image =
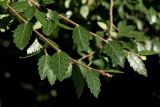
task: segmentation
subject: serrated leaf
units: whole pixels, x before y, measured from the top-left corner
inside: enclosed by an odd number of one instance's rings
[[[101,85],[100,81],[99,76],[95,71],[89,70],[88,70],[85,77],[86,79],[87,85],[90,90],[91,93],[97,98],[99,94],[101,89],[100,90]]]
[[[39,73],[41,80],[43,80],[47,77],[49,82],[51,85],[55,84],[56,78],[55,74],[54,74],[52,69],[50,68],[49,64],[50,56],[46,55],[45,55],[41,56],[41,57],[38,62],[38,67]]]
[[[42,30],[44,34],[48,36],[51,35],[51,34],[56,27],[56,24],[50,20],[47,20],[45,25],[43,25]]]
[[[23,12],[25,10],[29,7],[29,4],[25,1],[21,1],[17,2],[13,2],[11,5],[14,10],[19,12]]]
[[[49,69],[47,73],[47,77],[50,84],[53,85],[55,84],[56,78],[55,73],[54,75],[53,70]]]
[[[40,12],[37,8],[34,15],[36,17],[37,21],[38,21],[43,25],[41,26],[45,26],[47,22],[46,17],[45,19],[46,14],[44,12]]]
[[[50,66],[53,71],[53,72],[56,76],[59,81],[61,81],[65,79],[66,72],[67,72],[70,60],[69,61],[69,56],[64,52],[60,52],[62,51],[55,53],[51,58],[50,62]]]
[[[41,80],[44,80],[46,77],[49,70],[49,74],[51,74],[50,71],[51,70],[49,66],[49,64],[50,56],[46,55],[45,55],[41,56],[41,57],[38,62],[38,67],[39,73]]]
[[[23,15],[29,22],[31,20],[34,15],[36,9],[34,8],[36,7],[30,6],[24,11],[24,15]]]
[[[124,49],[128,49],[128,50],[133,52],[137,52],[137,44],[135,42],[131,41],[126,41],[128,42],[121,42]]]
[[[151,51],[148,50],[145,50],[137,52],[141,55],[145,55],[146,57],[146,55],[150,55],[157,54],[155,52],[150,50]]]
[[[90,35],[88,31],[83,27],[79,26],[76,26],[73,31],[73,36],[72,37],[74,42],[77,46],[79,50],[84,51],[88,51],[89,47],[89,35]]]
[[[109,57],[110,55],[113,65],[115,66],[119,65],[123,67],[124,65],[125,59],[122,47],[117,43],[114,41],[110,41],[105,45],[104,49],[104,53],[106,53]]]
[[[18,25],[18,26],[14,31],[14,36],[13,34],[14,40],[14,42],[19,49],[23,50],[26,46],[28,43],[30,39],[30,37],[32,33],[32,24],[30,23],[25,23]]]
[[[134,70],[135,71],[140,74],[144,76],[147,76],[147,71],[144,64],[140,58],[134,53],[128,53],[128,54],[127,58],[130,65]]]
[[[58,26],[65,29],[69,30],[73,30],[74,29],[70,27],[61,23],[58,23]]]
[[[78,98],[80,98],[83,92],[85,83],[84,78],[85,77],[81,74],[81,70],[78,65],[73,65],[73,71],[72,78],[74,83],[75,89],[76,87],[76,92],[78,96]]]

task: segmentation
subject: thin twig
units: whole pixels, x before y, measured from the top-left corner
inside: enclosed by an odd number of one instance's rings
[[[109,21],[109,34],[111,37],[111,35],[113,28],[113,24],[114,26],[113,21],[113,4],[114,6],[113,0],[110,0],[110,4],[109,13],[110,20]]]
[[[112,77],[112,75],[108,73],[102,71],[106,71],[104,70],[98,70],[93,68],[81,63],[78,61],[70,57],[69,58],[72,62],[80,65],[86,68],[97,72],[102,75],[106,77]],[[32,30],[38,35],[36,36],[38,36],[46,43],[49,45],[58,52],[62,51],[53,44],[46,38],[40,33],[35,29]],[[27,21],[20,15],[9,5],[7,3],[8,8],[19,18],[24,22],[27,23]]]
[[[77,60],[80,61],[81,61],[93,55],[94,53],[95,55],[95,51],[94,51],[90,53],[86,55],[85,55],[79,59]]]

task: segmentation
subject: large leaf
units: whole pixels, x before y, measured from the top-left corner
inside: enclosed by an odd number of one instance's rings
[[[134,70],[135,71],[140,74],[144,76],[147,76],[147,71],[144,64],[140,58],[134,53],[128,53],[128,54],[127,58],[130,65]]]
[[[88,31],[84,28],[80,26],[76,26],[73,31],[73,37],[72,35],[74,43],[76,44],[79,50],[84,51],[88,51],[89,47],[89,35],[90,35]]]
[[[101,83],[100,82],[99,75],[95,72],[96,71],[88,70],[85,77],[86,79],[86,80],[88,87],[89,88],[91,93],[97,98],[100,92]]]
[[[24,11],[24,15],[23,15],[29,22],[31,20],[34,15],[35,11],[35,7],[31,6],[30,6]]]
[[[66,73],[68,69],[69,63],[70,62],[69,57],[65,52],[60,52],[62,51],[55,53],[51,58],[50,62],[50,66],[57,78],[57,79],[61,81],[65,79]]]
[[[43,33],[48,36],[51,35],[51,34],[56,27],[56,24],[53,22],[49,20],[47,20],[46,23],[42,28]]]
[[[72,78],[74,83],[75,89],[76,87],[76,92],[78,96],[78,98],[80,98],[83,92],[85,83],[84,78],[84,77],[81,72],[81,70],[78,65],[74,65],[73,67],[73,71]]]
[[[14,42],[19,49],[23,50],[26,46],[28,43],[29,42],[32,31],[32,24],[30,23],[24,23],[19,25],[17,25],[19,26],[15,29],[13,37],[14,37]]]
[[[37,21],[38,21],[43,25],[41,26],[45,26],[47,23],[47,21],[45,17],[47,15],[43,12],[40,12],[37,8],[34,15],[36,17]]]
[[[112,62],[114,66],[119,65],[123,67],[124,66],[125,58],[123,52],[123,50],[119,44],[114,41],[110,41],[105,45],[104,50],[104,52],[109,56],[111,57],[112,61]]]
[[[56,78],[55,74],[54,74],[52,69],[50,68],[49,64],[50,56],[46,55],[44,55],[39,59],[38,63],[38,67],[39,73],[41,80],[44,80],[46,77],[47,75],[48,80],[51,85],[55,84]]]

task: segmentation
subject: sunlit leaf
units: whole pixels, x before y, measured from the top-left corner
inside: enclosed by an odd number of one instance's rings
[[[130,65],[134,70],[135,71],[140,74],[144,76],[147,76],[147,71],[144,64],[140,58],[134,53],[128,53],[128,54],[127,58]]]

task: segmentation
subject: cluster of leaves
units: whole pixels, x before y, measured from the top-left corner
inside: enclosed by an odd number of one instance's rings
[[[101,84],[98,71],[104,71],[102,74],[106,71],[110,73],[122,73],[118,70],[125,66],[125,61],[128,61],[129,65],[133,68],[133,70],[140,74],[140,75],[147,76],[147,71],[143,62],[148,54],[149,55],[158,53],[159,55],[160,45],[159,39],[153,39],[146,35],[143,30],[144,24],[141,20],[139,16],[133,18],[131,15],[125,13],[125,8],[136,11],[140,8],[140,12],[145,12],[147,18],[150,24],[158,23],[158,16],[156,12],[153,8],[147,9],[143,4],[142,0],[134,2],[135,3],[125,1],[127,2],[122,3],[121,0],[115,0],[115,7],[120,16],[124,21],[118,21],[117,27],[113,28],[113,30],[109,36],[108,39],[104,39],[108,33],[108,24],[109,20],[105,20],[100,16],[96,16],[96,18],[93,16],[90,17],[90,11],[94,11],[94,6],[98,6],[105,7],[104,9],[109,10],[109,2],[102,0],[95,1],[91,2],[92,0],[86,0],[78,1],[65,0],[64,4],[66,8],[71,9],[76,7],[70,7],[70,3],[76,2],[81,4],[79,14],[85,19],[90,18],[93,20],[97,20],[97,25],[105,31],[98,31],[97,35],[90,32],[82,26],[77,24],[74,28],[62,23],[60,19],[62,18],[57,12],[47,8],[43,9],[39,7],[42,3],[45,7],[45,5],[52,4],[54,0],[14,0],[11,4],[4,0],[0,2],[1,13],[0,22],[1,23],[0,28],[1,32],[4,32],[12,28],[8,27],[16,20],[20,20],[13,32],[13,40],[16,46],[21,50],[27,49],[27,53],[28,55],[37,53],[39,51],[44,51],[44,53],[39,59],[38,63],[38,67],[39,73],[41,80],[48,78],[48,80],[51,85],[55,84],[56,80],[63,81],[64,79],[72,77],[75,85],[78,96],[79,97],[81,96],[84,88],[85,80],[91,93],[96,97],[98,97],[100,90]],[[70,57],[66,52],[62,51],[58,45],[54,42],[54,38],[50,39],[59,28],[69,30],[72,34],[72,40],[76,48],[75,50],[81,57],[82,55],[82,60],[75,60]],[[57,51],[51,54],[47,54],[47,49],[49,45]],[[136,22],[137,26],[127,24],[127,20],[129,20],[129,18],[137,21]],[[33,43],[29,46],[31,36],[34,36],[34,32],[38,36]],[[44,41],[46,44],[42,44],[38,41]],[[85,57],[85,55],[87,60],[83,61],[83,57]],[[66,12],[67,14],[71,10],[67,10]],[[64,21],[69,21],[66,17]],[[132,5],[136,5],[135,9]],[[96,54],[96,57],[93,55]],[[96,70],[101,69],[103,70]]]

